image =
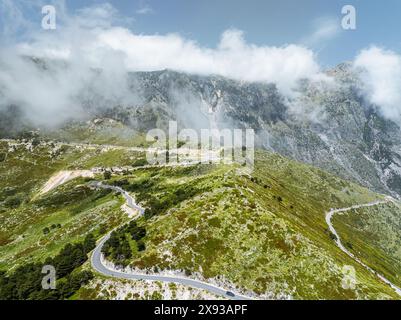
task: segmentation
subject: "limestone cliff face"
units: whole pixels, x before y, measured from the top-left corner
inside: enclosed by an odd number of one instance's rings
[[[368,103],[361,93],[361,85],[357,74],[348,64],[344,63],[326,73],[333,79],[333,83],[302,81],[291,97],[282,96],[273,84],[239,82],[217,76],[197,76],[166,70],[162,71],[130,73],[127,78],[131,92],[138,98],[130,104],[116,105],[110,102],[110,107],[100,109],[97,104],[85,98],[84,105],[90,117],[105,117],[117,120],[128,126],[143,132],[155,128],[167,128],[169,120],[177,120],[180,127],[199,129],[206,128],[253,128],[257,134],[257,142],[260,147],[274,151],[297,160],[315,165],[347,179],[355,181],[375,191],[389,194],[401,198],[401,131],[398,124],[381,116],[377,107]],[[18,124],[19,115],[18,108],[1,108],[0,135],[4,136],[13,131],[12,124]],[[86,92],[92,92],[90,87]]]
[[[375,106],[368,103],[361,93],[358,77],[348,64],[342,64],[326,73],[335,80],[333,84],[302,82],[292,98],[286,98],[279,93],[274,85],[257,83],[243,83],[213,76],[205,77],[190,75],[168,71],[132,74],[133,87],[144,99],[143,104],[128,108],[134,125],[142,129],[166,126],[169,119],[175,119],[184,127],[199,128],[218,127],[253,128],[258,136],[257,142],[261,147],[275,151],[291,158],[318,166],[347,179],[355,181],[376,191],[390,194],[397,197],[401,197],[401,132],[398,124],[382,117]]]

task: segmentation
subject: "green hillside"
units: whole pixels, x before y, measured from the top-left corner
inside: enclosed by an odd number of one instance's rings
[[[78,178],[66,183],[43,195],[38,193],[50,177],[61,170],[89,169],[101,166],[131,166],[133,170],[120,174],[112,174],[107,183],[119,185],[136,197],[137,202],[147,209],[144,218],[139,219],[136,226],[146,230],[138,239],[131,239],[126,233],[128,229],[120,229],[120,244],[130,251],[126,258],[117,257],[110,248],[110,258],[122,264],[158,272],[164,270],[180,270],[188,276],[207,279],[234,286],[244,293],[251,292],[263,298],[326,299],[399,299],[393,290],[337,248],[325,222],[325,213],[332,208],[340,208],[384,198],[357,185],[340,179],[313,167],[295,162],[273,153],[257,151],[255,169],[251,176],[238,173],[238,167],[231,165],[199,165],[184,167],[133,169],[137,160],[143,158],[143,154],[122,149],[54,144],[50,142],[36,145],[2,141],[0,153],[4,154],[0,168],[0,265],[2,269],[15,267],[28,261],[43,261],[45,257],[53,256],[66,244],[83,239],[88,233],[93,233],[98,239],[109,231],[128,222],[129,218],[120,208],[124,201],[122,197],[112,192],[89,189],[90,178]],[[392,274],[395,282],[397,264],[392,264],[398,253],[399,241],[393,230],[379,229],[392,241],[384,248],[385,238],[379,243],[373,238],[365,243],[365,232],[359,231],[357,221],[354,229],[349,221],[343,225],[334,218],[340,233],[358,252],[366,252],[364,259],[375,269]],[[354,266],[358,283],[354,289],[343,289],[343,266]],[[377,221],[374,214],[370,215],[373,234],[386,216]],[[399,209],[392,208],[394,223],[399,220]],[[104,175],[96,175],[93,179],[99,181],[104,179]]]
[[[357,256],[365,263],[376,271],[383,275],[399,287],[401,286],[401,232],[401,204],[388,203],[372,207],[352,210],[340,215],[335,216],[333,221],[335,227],[348,249]]]
[[[40,190],[48,179],[55,173],[61,170],[84,169],[100,166],[118,166],[129,165],[135,162],[141,155],[135,152],[127,152],[123,150],[104,150],[97,148],[86,149],[67,145],[56,145],[52,143],[42,143],[33,147],[30,142],[21,143],[0,141],[0,153],[6,155],[0,166],[0,267],[13,267],[19,264],[53,255],[65,244],[84,238],[89,232],[94,231],[99,235],[124,222],[127,218],[120,208],[124,201],[110,193],[90,190],[85,179],[81,178],[73,180],[42,196],[38,196]]]
[[[286,297],[298,298],[339,299],[399,298],[392,290],[338,249],[330,236],[324,219],[326,211],[333,207],[345,207],[357,203],[366,203],[381,197],[353,184],[343,181],[317,169],[290,161],[276,154],[258,152],[255,172],[250,176],[238,176],[234,167],[209,167],[207,171],[194,168],[182,174],[183,169],[164,169],[156,171],[146,171],[128,179],[125,189],[135,191],[139,181],[147,186],[136,193],[143,200],[142,205],[149,208],[155,206],[152,199],[157,198],[162,203],[157,205],[156,215],[145,218],[138,224],[147,230],[144,240],[146,250],[138,252],[136,245],[131,242],[132,256],[128,262],[134,267],[152,269],[157,271],[167,269],[182,270],[188,275],[200,274],[205,278],[222,278],[244,290],[249,290],[265,297],[275,298]],[[352,265],[356,270],[358,283],[355,290],[344,290],[341,285],[343,277],[342,269],[344,265]],[[203,190],[174,206],[168,205],[177,193],[177,183],[185,190]]]

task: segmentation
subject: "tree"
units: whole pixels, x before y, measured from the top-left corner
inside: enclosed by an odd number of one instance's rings
[[[81,287],[94,277],[90,271],[82,271],[76,274],[75,269],[83,264],[87,260],[87,256],[84,252],[84,241],[76,244],[67,244],[55,258],[47,257],[43,263],[29,263],[16,268],[8,277],[5,272],[0,271],[0,300],[23,299],[34,299],[47,300],[64,299],[69,297],[77,291]],[[43,278],[42,269],[43,265],[54,265],[57,271],[57,290],[43,290],[41,283]],[[92,237],[87,236],[86,240],[87,244],[93,244]]]
[[[116,231],[113,231],[110,236],[109,240],[107,241],[110,245],[113,249],[114,248],[118,247],[119,243],[119,239],[118,235]]]
[[[35,147],[39,145],[40,145],[40,139],[36,137],[32,140],[32,146]]]
[[[5,206],[8,208],[15,208],[19,207],[19,206],[22,202],[21,198],[17,196],[15,196],[7,198],[5,202]]]
[[[87,235],[84,240],[83,245],[84,250],[85,254],[86,254],[93,250],[96,246],[96,241],[94,236],[91,233]]]
[[[122,243],[121,249],[122,259],[129,259],[132,255],[132,251],[128,241],[125,239]]]
[[[105,180],[109,180],[111,177],[111,173],[108,171],[106,171],[103,173],[104,177]]]
[[[337,241],[337,237],[334,233],[330,232],[329,231],[329,235],[332,240]]]
[[[101,251],[107,258],[111,253],[111,247],[108,241],[105,243],[104,244],[101,249]]]
[[[148,163],[146,159],[147,158],[139,158],[141,159],[137,159],[132,165],[134,167],[138,167],[147,165]]]
[[[82,264],[87,260],[87,256],[84,250],[83,245],[79,244],[81,245],[77,246],[76,245],[72,253],[72,263],[71,268],[75,269],[74,268]]]
[[[151,209],[147,208],[146,207],[144,214],[145,219],[150,219],[153,215],[153,213]]]
[[[116,186],[122,187],[123,186],[129,185],[129,181],[126,179],[121,179],[123,180],[118,180],[113,182],[113,185]]]
[[[139,252],[144,251],[146,248],[145,244],[143,240],[139,240],[138,242],[137,240],[137,248]]]
[[[132,235],[132,239],[135,240],[139,240],[146,236],[146,229],[143,227],[138,227],[130,234]]]

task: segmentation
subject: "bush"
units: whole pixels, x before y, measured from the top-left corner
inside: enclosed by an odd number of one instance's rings
[[[126,231],[131,234],[133,240],[139,240],[146,236],[146,229],[143,227],[138,227],[135,221],[132,221],[128,226]]]
[[[32,140],[32,146],[35,147],[39,145],[40,145],[40,139],[36,137]]]
[[[41,300],[45,300],[65,299],[71,296],[83,285],[87,283],[93,278],[93,274],[89,271],[82,271],[78,273],[73,273],[74,270],[82,265],[88,259],[85,248],[85,243],[93,244],[93,237],[89,235],[83,243],[68,244],[61,250],[57,256],[53,258],[49,257],[43,263],[30,263],[20,266],[8,276],[5,272],[0,271],[0,300],[24,300],[28,299]],[[41,284],[44,274],[42,274],[42,267],[45,265],[53,265],[57,272],[57,283],[56,290],[44,290]]]
[[[12,197],[8,197],[5,202],[5,206],[8,208],[15,208],[19,207],[22,202],[21,198],[18,196],[14,196]]]
[[[129,185],[129,181],[126,179],[121,179],[123,180],[118,180],[113,182],[113,185],[116,186],[122,187],[128,185]]]
[[[96,241],[93,235],[94,234],[88,234],[85,238],[83,243],[84,251],[86,254],[93,250],[96,246]]]
[[[17,189],[12,187],[5,187],[2,192],[5,196],[13,196],[17,193]]]
[[[334,233],[330,232],[329,235],[332,240],[337,241],[337,237]]]
[[[127,236],[131,236],[133,240],[137,241],[137,245],[138,251],[145,251],[145,245],[142,239],[146,236],[146,229],[137,225],[136,221],[132,221],[128,224],[123,226],[116,230],[112,232],[109,239],[105,243],[102,248],[102,252],[106,257],[110,257],[113,262],[120,265],[126,265],[128,259],[132,257],[132,252]]]
[[[148,163],[146,159],[147,158],[140,158],[142,159],[138,159],[131,165],[134,167],[139,167],[147,165]]]
[[[137,240],[137,247],[139,252],[144,251],[146,248],[145,244],[143,240],[139,240],[138,242]]]

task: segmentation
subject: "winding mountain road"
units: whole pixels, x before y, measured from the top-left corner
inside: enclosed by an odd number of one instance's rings
[[[380,204],[384,204],[390,202],[394,202],[393,198],[386,196],[385,200],[377,201],[365,204],[359,205],[355,205],[350,207],[338,209],[331,209],[326,215],[325,219],[331,233],[335,235],[336,239],[335,240],[336,244],[342,251],[369,271],[376,275],[380,279],[387,284],[393,289],[394,289],[397,294],[401,296],[401,289],[383,276],[379,274],[363,262],[348,250],[345,247],[342,243],[340,238],[331,221],[334,214],[338,213],[342,213],[350,210],[369,207],[375,206]]]
[[[227,290],[205,282],[184,277],[176,276],[153,275],[137,273],[129,273],[117,270],[115,268],[107,266],[107,262],[104,258],[101,252],[104,243],[109,239],[111,232],[100,240],[91,257],[91,263],[93,268],[98,272],[104,275],[117,278],[139,280],[146,280],[168,282],[172,282],[208,291],[216,295],[222,296],[229,299],[238,300],[250,300],[253,298],[235,294]],[[378,273],[368,266],[347,249],[342,243],[340,238],[331,221],[334,214],[340,213],[355,209],[364,208],[395,201],[392,197],[386,196],[385,200],[375,201],[370,203],[351,206],[346,208],[332,209],[326,213],[325,219],[331,233],[335,235],[335,242],[339,249],[391,287],[401,297],[401,289],[386,278]],[[121,188],[121,187],[103,184],[102,182],[91,182],[89,185],[94,188],[110,189],[121,193],[126,201],[126,205],[138,214],[132,219],[135,220],[144,215],[145,209],[138,205],[128,192]],[[65,178],[61,183],[65,182]],[[189,165],[185,163],[184,165]]]
[[[172,282],[208,291],[213,294],[234,300],[250,300],[253,298],[235,294],[227,290],[205,282],[188,278],[176,276],[153,275],[137,273],[129,273],[117,270],[111,267],[107,266],[106,262],[101,251],[104,243],[109,239],[111,232],[99,241],[91,257],[91,262],[92,266],[95,270],[103,275],[122,279],[141,280],[146,280],[166,282]],[[117,186],[106,185],[100,182],[93,182],[89,185],[95,188],[99,188],[110,189],[121,193],[124,197],[128,206],[133,209],[138,211],[138,215],[133,220],[137,219],[143,215],[145,210],[134,202],[136,201],[130,196],[128,192]]]

